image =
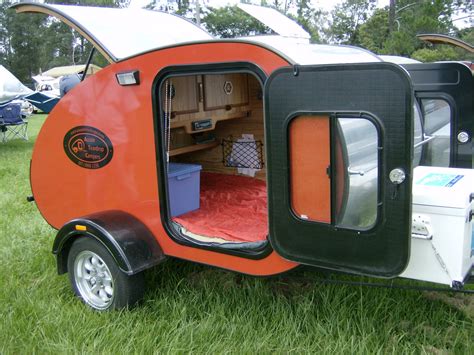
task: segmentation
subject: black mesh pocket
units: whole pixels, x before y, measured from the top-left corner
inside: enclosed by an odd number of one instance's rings
[[[223,155],[223,162],[224,166],[229,167],[261,169],[263,168],[263,143],[260,141],[244,141],[224,140],[222,141]]]

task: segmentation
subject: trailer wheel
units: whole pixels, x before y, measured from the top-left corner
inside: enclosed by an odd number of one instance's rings
[[[102,311],[121,308],[133,305],[143,296],[144,284],[143,272],[130,276],[121,271],[116,264],[113,258],[106,248],[99,242],[92,238],[84,237],[75,241],[71,247],[68,256],[68,266],[69,278],[74,292],[82,301],[95,310]]]

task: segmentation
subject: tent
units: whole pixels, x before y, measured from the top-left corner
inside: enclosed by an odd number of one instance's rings
[[[0,65],[0,104],[5,103],[32,93],[34,92],[24,85],[11,73],[7,70],[4,66]]]
[[[85,69],[86,65],[73,65],[71,66],[64,66],[56,67],[52,68],[47,71],[43,72],[42,76],[47,76],[55,78],[58,78],[65,75],[75,74],[82,73]],[[88,69],[87,71],[87,75],[91,75],[96,73],[97,72],[102,68],[98,66],[93,64],[90,64]]]
[[[36,107],[48,114],[59,100],[59,97],[50,97],[39,92],[35,92],[24,85],[11,73],[4,67],[0,65],[0,105],[6,104],[13,100],[22,98],[22,99],[26,100]]]

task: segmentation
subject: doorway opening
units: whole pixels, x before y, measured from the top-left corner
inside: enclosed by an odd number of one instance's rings
[[[257,68],[227,67],[227,68],[198,70],[169,69],[157,79],[155,95],[157,142],[159,162],[162,215],[163,221],[170,235],[185,244],[239,253],[259,255],[268,247],[268,221],[264,119],[263,110],[263,86],[264,74]]]

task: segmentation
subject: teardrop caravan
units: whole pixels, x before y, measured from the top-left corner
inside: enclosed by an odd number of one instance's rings
[[[474,260],[471,251],[474,176],[472,172],[472,73],[462,63],[400,64],[386,62],[373,53],[354,47],[310,44],[307,36],[286,19],[269,25],[280,35],[225,40],[217,39],[185,19],[165,13],[143,10],[19,3],[13,6],[17,12],[38,12],[56,17],[82,34],[111,64],[84,80],[60,100],[43,125],[34,148],[31,166],[31,184],[35,202],[46,221],[58,231],[53,243],[59,274],[68,272],[74,292],[89,306],[100,311],[123,307],[139,300],[143,287],[143,272],[171,256],[251,275],[266,276],[279,274],[303,265],[383,278],[406,277],[460,288],[468,280]],[[257,15],[264,21],[266,14],[267,9]],[[255,7],[243,5],[251,14]]]

